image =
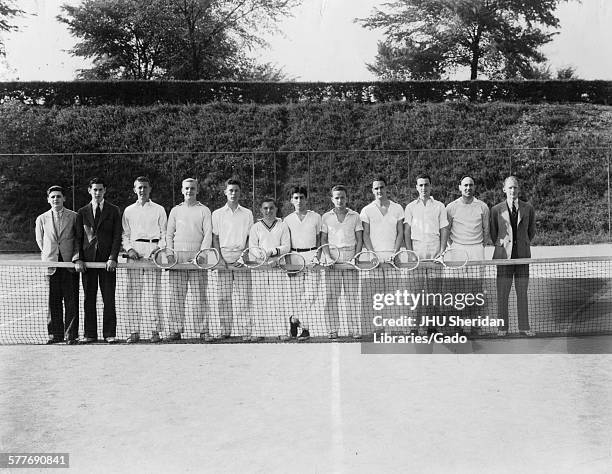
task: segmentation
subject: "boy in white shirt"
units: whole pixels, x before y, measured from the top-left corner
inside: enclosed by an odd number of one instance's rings
[[[169,214],[167,232],[167,247],[175,251],[178,263],[184,263],[193,259],[199,250],[212,247],[212,219],[210,209],[197,200],[198,186],[197,180],[193,178],[188,178],[182,181],[182,193],[184,197],[184,202],[172,208]],[[205,342],[214,340],[209,331],[207,284],[207,272],[195,270],[186,270],[170,271],[169,279],[172,298],[169,322],[170,334],[166,340],[179,340],[184,329],[185,311],[185,301],[188,287],[190,286],[195,298],[194,308],[194,320],[195,330]]]
[[[251,272],[254,292],[254,317],[251,341],[256,341],[271,333],[283,341],[288,339],[285,314],[285,303],[284,299],[287,292],[287,275],[279,269],[270,267],[277,262],[279,257],[290,251],[290,239],[289,228],[281,219],[276,217],[277,207],[273,198],[264,198],[261,205],[261,211],[263,218],[259,220],[251,227],[249,235],[249,247],[262,247],[266,252],[269,268],[264,270]]]
[[[291,240],[291,251],[301,254],[307,263],[312,261],[316,254],[316,250],[320,245],[322,220],[320,214],[307,209],[307,188],[296,186],[290,190],[291,203],[296,211],[285,217],[284,221],[289,228]],[[300,340],[307,340],[310,336],[309,312],[314,307],[320,285],[321,273],[318,269],[306,270],[290,277],[289,281],[291,293],[292,317],[290,318],[291,336],[296,337]],[[298,326],[302,328],[301,335],[297,335]]]
[[[331,191],[331,198],[334,208],[322,215],[322,228],[321,245],[330,244],[336,246],[340,252],[338,263],[350,261],[362,248],[363,227],[358,213],[346,207],[347,199],[347,189],[341,185],[335,185]],[[357,339],[361,338],[360,317],[359,305],[358,292],[358,276],[355,270],[336,270],[331,268],[325,274],[326,297],[325,314],[329,338],[334,339],[338,338],[339,320],[339,311],[338,302],[340,291],[344,288],[345,304],[348,316],[348,327],[349,335]]]
[[[375,178],[372,183],[372,192],[374,196],[374,201],[364,207],[360,214],[363,227],[363,234],[364,246],[369,250],[375,252],[381,262],[388,261],[402,246],[404,235],[404,229],[403,225],[404,213],[402,206],[390,200],[387,195],[387,186],[386,179],[381,176]],[[362,286],[362,300],[371,301],[374,293],[395,293],[400,287],[400,274],[397,270],[381,266],[367,273],[367,278],[362,281],[370,284]],[[389,316],[400,317],[401,307],[395,306],[387,309]],[[372,309],[367,319],[368,327],[372,323],[375,313]]]
[[[231,271],[227,266],[234,264],[248,244],[249,231],[253,223],[253,216],[251,211],[239,205],[239,200],[241,192],[241,184],[239,180],[230,177],[225,183],[226,205],[212,213],[213,246],[219,252],[220,258],[217,274],[216,283],[217,304],[220,317],[223,337],[230,337],[233,323],[233,313],[235,309],[239,326],[238,331],[244,340],[251,339],[248,333],[251,290],[251,279],[249,273],[244,271]],[[237,296],[233,299],[232,294],[235,289]]]
[[[134,261],[144,258],[148,258],[157,248],[165,248],[166,244],[167,216],[164,207],[153,202],[150,198],[152,187],[148,177],[140,176],[134,181],[134,192],[137,197],[137,201],[125,209],[122,219],[122,245],[128,256],[129,261]],[[161,299],[161,270],[127,268],[128,281],[127,292],[130,311],[128,324],[130,335],[126,342],[131,343],[140,342],[140,329],[142,313],[146,314],[149,320],[154,321],[155,325],[152,331],[150,342],[156,343],[161,342],[160,332],[163,326],[163,319]]]

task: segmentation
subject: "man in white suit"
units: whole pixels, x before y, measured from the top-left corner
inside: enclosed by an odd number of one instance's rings
[[[52,267],[48,268],[49,294],[48,345],[66,340],[67,344],[75,344],[78,338],[79,319],[78,306],[78,275],[75,270],[82,271],[83,267],[79,257],[78,247],[76,243],[76,227],[77,213],[64,207],[65,198],[63,189],[59,186],[52,186],[47,191],[47,200],[50,205],[51,209],[37,217],[35,230],[37,243],[41,251],[41,260],[52,262],[71,262],[75,264],[75,268],[64,268]],[[63,313],[63,306],[65,306],[65,320]]]

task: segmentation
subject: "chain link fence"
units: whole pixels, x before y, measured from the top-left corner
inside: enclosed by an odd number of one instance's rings
[[[390,199],[404,205],[416,198],[415,177],[423,172],[432,176],[433,196],[446,204],[460,196],[458,185],[462,177],[468,175],[474,178],[478,197],[490,206],[504,199],[502,185],[504,178],[512,174],[521,180],[521,197],[531,202],[537,210],[538,231],[537,244],[574,244],[612,241],[610,166],[611,148],[541,148],[360,150],[316,150],[185,152],[154,152],[43,154],[0,154],[0,251],[35,251],[34,226],[36,216],[48,209],[45,191],[51,185],[60,184],[66,189],[66,206],[75,210],[89,202],[87,183],[91,177],[98,176],[107,180],[107,199],[123,208],[134,201],[133,182],[135,177],[146,174],[153,184],[152,199],[169,209],[182,201],[181,182],[186,177],[196,177],[200,183],[199,199],[213,210],[224,205],[223,182],[230,177],[238,177],[242,183],[242,204],[252,209],[257,217],[260,200],[267,196],[276,198],[282,215],[292,212],[288,192],[293,185],[302,185],[308,189],[311,208],[321,213],[331,208],[329,191],[334,184],[343,184],[349,188],[349,207],[358,210],[372,200],[371,182],[378,174],[387,177]]]

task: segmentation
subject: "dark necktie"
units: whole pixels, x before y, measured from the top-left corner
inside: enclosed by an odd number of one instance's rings
[[[512,207],[512,214],[515,218],[517,214],[517,210],[515,205],[513,202]]]
[[[98,202],[94,211],[94,227],[97,229],[99,223],[100,217],[101,212],[99,203]]]

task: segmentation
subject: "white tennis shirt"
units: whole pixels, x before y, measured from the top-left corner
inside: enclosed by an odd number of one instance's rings
[[[433,242],[439,239],[440,234],[440,230],[448,225],[446,210],[443,203],[430,197],[424,205],[422,200],[418,198],[407,205],[404,214],[404,223],[409,224],[411,228],[411,239],[416,241]]]
[[[391,200],[387,212],[384,216],[379,207],[373,202],[364,207],[360,214],[361,221],[369,224],[369,235],[374,251],[393,251],[395,247],[395,243],[397,235],[397,222],[403,220],[404,216],[404,209],[399,205]]]
[[[191,206],[184,202],[172,208],[168,219],[167,238],[167,246],[172,249],[179,251],[197,251],[206,248],[210,248],[212,244],[212,220],[210,208],[197,201]]]
[[[268,251],[278,248],[280,252],[279,255],[282,255],[290,251],[290,235],[288,226],[280,218],[276,218],[272,226],[268,227],[262,220],[257,221],[250,229],[249,240],[249,247],[260,247]]]
[[[250,229],[253,224],[253,215],[251,211],[239,205],[233,212],[227,203],[226,205],[221,208],[216,210],[212,214],[212,232],[219,237],[219,244],[222,249],[228,249],[241,250],[245,248]]]
[[[328,233],[328,243],[339,248],[344,248],[348,247],[354,249],[356,245],[356,239],[355,232],[364,230],[358,213],[349,209],[342,223],[338,219],[333,209],[327,212],[322,216],[322,232]]]
[[[317,246],[317,235],[321,232],[322,224],[322,219],[320,215],[314,211],[308,210],[303,220],[300,220],[297,211],[292,213],[285,217],[284,221],[290,230],[291,244],[291,248],[302,249],[313,248]]]
[[[166,244],[166,238],[167,218],[165,210],[162,206],[150,200],[143,205],[138,202],[133,203],[126,208],[123,214],[122,219],[123,234],[122,235],[122,244],[125,251],[128,251],[134,247],[134,242],[139,239],[144,239],[148,240],[159,239],[158,246],[162,249]]]
[[[446,210],[448,219],[451,223],[450,232],[450,237],[453,243],[464,245],[469,245],[484,244],[489,232],[489,209],[485,203],[475,198],[468,204],[464,202],[461,197],[447,205]]]

